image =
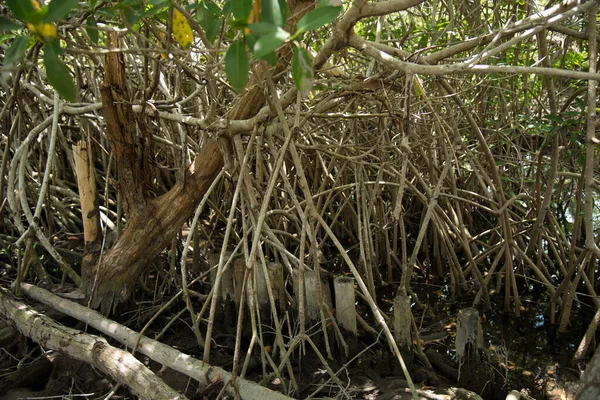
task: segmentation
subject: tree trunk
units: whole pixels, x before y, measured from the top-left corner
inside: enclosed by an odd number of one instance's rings
[[[217,141],[209,141],[202,149],[187,172],[185,182],[176,184],[169,192],[155,199],[147,199],[139,218],[131,219],[117,243],[97,261],[95,256],[85,257],[82,273],[86,292],[91,298],[91,305],[95,308],[101,306],[103,312],[109,312],[117,302],[127,299],[145,268],[169,243],[192,213],[223,166],[223,160]]]
[[[147,162],[145,132],[140,135],[136,132],[131,101],[128,94],[123,54],[115,52],[106,55],[104,84],[101,88],[104,115],[107,125],[107,134],[115,154],[119,177],[118,188],[122,195],[128,224],[115,246],[101,256],[96,252],[90,252],[85,255],[82,265],[83,287],[90,299],[93,308],[101,307],[103,312],[109,312],[119,302],[128,298],[140,276],[148,265],[169,243],[192,213],[223,166],[223,159],[217,142],[213,140],[207,142],[186,172],[183,182],[179,182],[168,192],[156,198],[152,198],[145,193],[148,172],[144,166]],[[115,35],[110,35],[110,45],[116,47],[118,40]]]
[[[135,126],[135,118],[127,88],[125,65],[122,52],[112,52],[105,55],[105,74],[101,92],[108,137],[115,155],[118,172],[118,188],[124,200],[124,208],[128,221],[126,228],[114,247],[100,257],[96,251],[85,254],[82,265],[83,287],[90,299],[92,308],[101,307],[102,312],[107,313],[119,302],[128,298],[136,283],[150,261],[158,255],[172,239],[190,216],[223,166],[224,158],[219,149],[231,147],[227,139],[222,139],[221,147],[216,141],[209,141],[202,149],[186,173],[184,180],[160,197],[152,198],[145,193],[145,188],[149,183],[147,154],[150,141],[145,131],[143,122]],[[247,90],[239,96],[229,117],[236,120],[250,118],[257,114],[265,103],[264,89],[261,84],[263,71],[260,67],[260,76],[253,75]],[[289,1],[289,23],[291,29],[297,20],[314,8],[314,2],[310,0]],[[291,59],[293,46],[286,44],[278,52],[278,63],[274,70],[275,75],[287,68]],[[108,47],[119,47],[117,33],[110,33],[108,39]]]

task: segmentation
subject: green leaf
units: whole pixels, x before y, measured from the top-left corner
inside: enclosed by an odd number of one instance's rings
[[[147,3],[149,4],[153,7],[164,8],[162,7],[167,7],[169,4],[169,0],[151,0]]]
[[[248,28],[254,33],[264,34],[265,33],[272,33],[278,31],[280,28],[277,26],[269,23],[261,22],[262,23],[250,24],[249,23]]]
[[[282,19],[283,22],[281,27],[284,27],[285,23],[287,22],[288,12],[287,0],[278,0]]]
[[[294,51],[292,62],[292,74],[296,87],[303,95],[307,95],[313,85],[314,75],[312,61],[307,51],[303,48],[297,47]]]
[[[271,66],[275,66],[277,62],[277,56],[275,52],[274,51],[270,53],[269,53],[262,57],[261,56],[261,60],[263,60],[270,64]]]
[[[275,25],[282,28],[285,23],[280,5],[279,0],[261,0],[261,6],[260,21],[263,22]]]
[[[246,44],[249,49],[253,49],[256,43],[259,39],[263,37],[263,34],[253,32],[247,35],[246,36]],[[261,56],[261,60],[267,61],[270,65],[274,66],[275,65],[277,61],[277,57],[274,51],[270,53],[269,53],[262,57]]]
[[[244,88],[247,83],[249,74],[249,63],[248,56],[243,43],[239,40],[235,40],[229,47],[225,56],[225,71],[230,83],[235,90],[240,91]]]
[[[44,46],[44,62],[48,79],[50,83],[60,95],[70,101],[74,101],[76,98],[76,90],[69,69],[58,57],[62,51],[60,48],[58,41],[47,41]]]
[[[21,26],[10,19],[6,17],[2,16],[0,16],[0,32],[6,32],[21,28]]]
[[[74,7],[78,5],[78,0],[51,0],[48,6],[48,8],[43,21],[47,23],[60,19],[66,16]],[[28,0],[22,0],[25,2]]]
[[[149,18],[150,18],[161,13],[168,11],[169,1],[163,1],[161,2],[156,4],[152,4],[151,8],[147,6],[144,12],[140,14],[140,19]],[[166,22],[166,17],[165,20]]]
[[[27,0],[6,0],[6,4],[13,14],[18,18],[22,20],[27,20],[31,14],[33,14],[35,11],[31,2]]]
[[[143,12],[138,8],[130,8],[125,11],[125,16],[126,20],[129,25],[134,25],[138,22],[143,18]]]
[[[59,42],[55,40],[53,40],[45,43],[44,48],[44,57],[48,56],[49,57],[53,57],[58,59],[59,56],[63,54],[63,50],[60,46]]]
[[[562,117],[557,115],[551,114],[547,114],[549,115],[544,116],[545,119],[559,123],[563,123],[564,121]]]
[[[252,0],[231,0],[231,7],[234,18],[238,20],[242,20],[246,21],[248,18],[252,9]]]
[[[206,35],[208,40],[212,42],[215,39],[219,32],[222,24],[221,14],[222,12],[220,8],[215,4],[207,1],[203,1],[198,5],[197,10],[197,17],[200,25],[204,31]]]
[[[260,59],[279,48],[288,38],[290,36],[288,32],[280,28],[275,32],[269,33],[259,38],[256,42],[253,47],[253,52],[254,56]]]
[[[210,1],[204,1],[200,4],[215,15],[219,16],[222,12],[221,8],[216,4]]]
[[[341,5],[340,7],[325,6],[313,10],[306,15],[298,22],[297,26],[295,36],[301,33],[316,29],[334,20],[339,14],[342,10]]]
[[[4,59],[3,67],[8,69],[18,64],[22,59],[27,46],[31,36],[23,35],[15,38],[10,47],[6,52]]]
[[[227,14],[231,13],[232,4],[231,0],[227,1],[223,5],[223,15],[227,15]]]
[[[99,38],[99,32],[97,28],[97,22],[94,16],[92,15],[87,18],[87,24],[86,31],[90,38],[94,44],[98,44]]]
[[[95,15],[96,15],[102,18],[110,21],[111,20],[115,19],[118,15],[118,14],[115,8],[107,7],[102,7],[95,11]]]

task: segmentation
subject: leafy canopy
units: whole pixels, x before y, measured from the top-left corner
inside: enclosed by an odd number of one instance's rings
[[[52,0],[43,6],[35,0],[7,0],[6,4],[15,18],[0,17],[0,31],[10,33],[6,36],[13,39],[4,59],[4,70],[13,71],[21,62],[27,49],[39,42],[43,47],[43,63],[50,83],[60,95],[70,101],[75,101],[77,94],[70,67],[61,59],[65,49],[58,30],[61,20],[68,20],[72,24],[78,22],[76,18],[82,11],[87,15],[85,31],[93,44],[98,45],[101,39],[98,21],[109,21],[120,24],[123,16],[128,29],[137,29],[146,18],[156,17],[164,21],[176,42],[184,49],[189,49],[194,43],[193,24],[197,24],[209,41],[214,42],[226,25],[233,30],[233,38],[225,55],[225,72],[231,86],[237,91],[243,90],[248,81],[250,66],[250,55],[257,60],[263,60],[275,66],[277,60],[276,52],[282,45],[289,43],[295,47],[292,62],[292,75],[297,89],[306,94],[312,86],[313,76],[312,62],[307,52],[300,45],[299,41],[305,33],[318,29],[334,20],[343,9],[339,0],[319,1],[315,8],[299,20],[294,32],[288,32],[285,28],[288,16],[287,0],[228,0],[221,8],[216,2],[204,1],[182,7],[173,0],[127,0],[111,3],[104,3],[93,0],[80,3],[76,0]],[[166,34],[160,30],[157,36],[162,40],[166,39]]]

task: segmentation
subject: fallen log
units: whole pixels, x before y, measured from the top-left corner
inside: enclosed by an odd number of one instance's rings
[[[150,370],[130,353],[111,346],[104,338],[60,325],[50,318],[33,310],[23,303],[16,300],[8,290],[0,287],[0,312],[5,318],[9,319],[20,332],[46,348],[61,352],[81,361],[88,363],[112,378],[119,383],[127,386],[142,399],[165,400],[186,399],[186,397],[180,394],[168,386]]]
[[[33,285],[21,283],[21,293],[50,306],[59,311],[88,324],[98,330],[131,348],[138,346],[135,350],[166,366],[198,381],[204,386],[215,382],[222,381],[230,394],[234,396],[238,395],[243,399],[251,400],[255,399],[268,400],[290,400],[290,398],[278,392],[273,391],[254,382],[238,377],[234,378],[231,373],[221,368],[210,365],[160,342],[142,335],[116,322],[106,318],[101,314],[91,309],[55,295],[46,290]]]

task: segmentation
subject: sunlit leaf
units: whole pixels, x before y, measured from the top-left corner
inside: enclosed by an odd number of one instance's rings
[[[282,45],[288,38],[290,36],[288,32],[280,28],[277,31],[269,33],[259,38],[256,42],[253,47],[253,54],[259,59],[274,51]]]
[[[316,29],[334,20],[339,14],[342,10],[342,7],[325,6],[313,10],[300,19],[297,25],[297,30],[296,34]]]
[[[76,98],[76,90],[68,67],[60,60],[59,55],[62,52],[57,41],[47,41],[44,46],[44,65],[46,69],[47,76],[50,83],[60,95],[70,101],[74,101]]]
[[[235,90],[240,91],[244,88],[248,81],[249,69],[249,64],[248,55],[243,44],[240,40],[236,40],[230,45],[225,57],[225,71],[231,85]]]
[[[64,17],[78,4],[78,0],[53,0],[49,3],[48,8],[43,20],[45,22],[50,22],[55,21]]]
[[[279,0],[261,0],[261,7],[260,22],[269,23],[279,27],[283,27],[285,21],[282,14]]]
[[[305,49],[298,47],[294,50],[292,61],[292,75],[297,88],[305,97],[313,86],[314,74],[312,65],[312,61],[308,53]]]
[[[184,48],[188,48],[191,44],[193,40],[193,35],[192,30],[187,20],[183,14],[177,10],[174,10],[173,15],[173,20],[172,31],[176,39],[180,44]]]

